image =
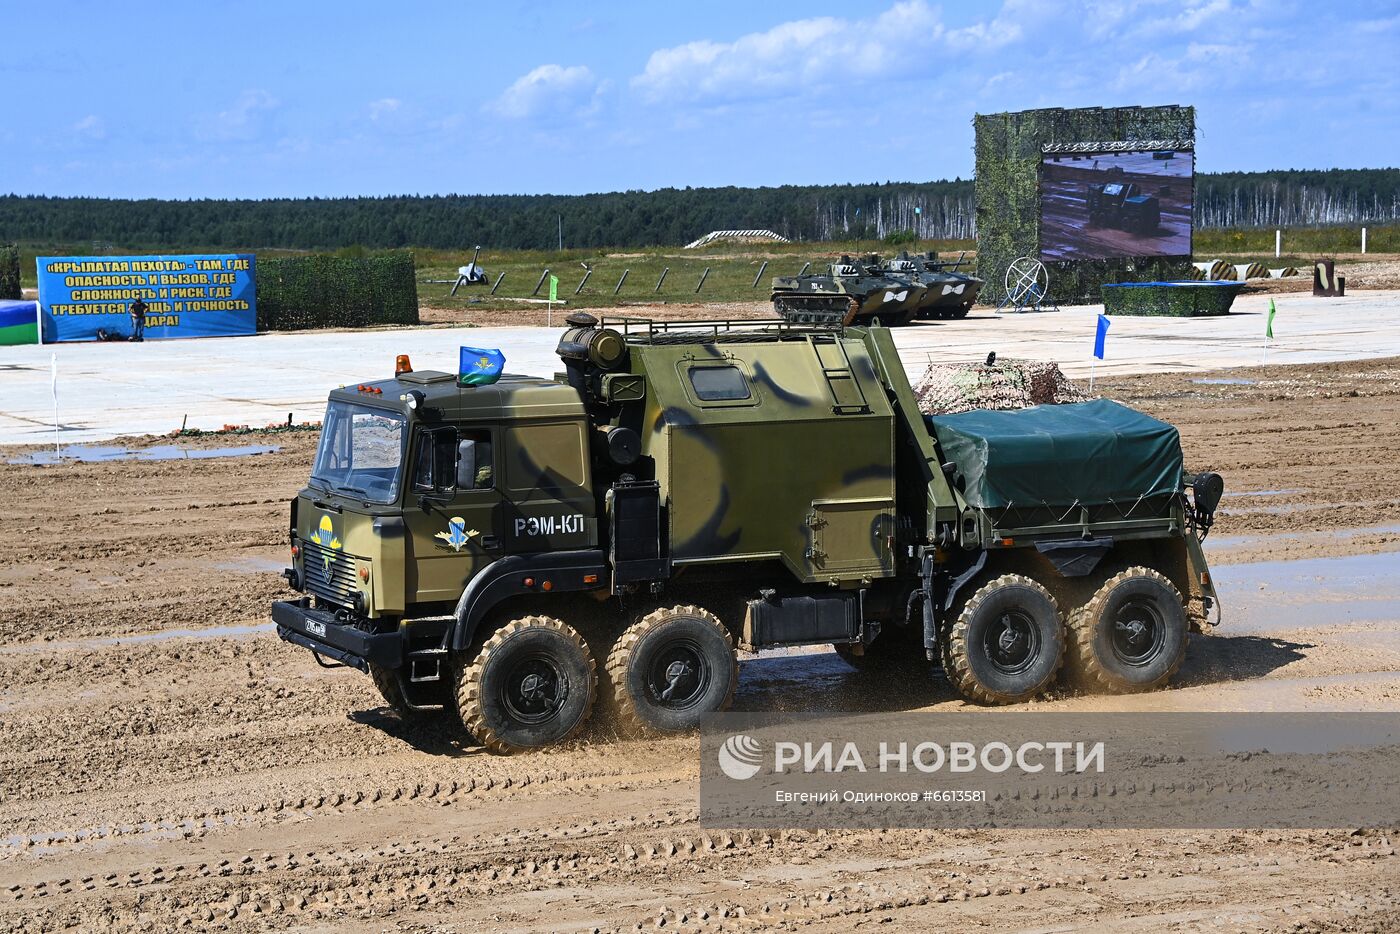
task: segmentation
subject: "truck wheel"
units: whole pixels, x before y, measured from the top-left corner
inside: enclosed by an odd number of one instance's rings
[[[1087,602],[1069,615],[1075,668],[1084,687],[1112,693],[1123,693],[1152,690],[1166,683],[1182,664],[1187,641],[1187,617],[1181,594],[1163,574],[1141,566],[1127,569],[1106,581]]]
[[[377,665],[371,664],[369,670],[372,681],[388,706],[405,722],[423,722],[441,714],[441,710],[422,710],[410,707],[405,700],[400,685],[397,671]]]
[[[738,662],[730,635],[714,614],[695,606],[679,606],[653,611],[623,633],[609,655],[606,668],[611,685],[619,724],[630,732],[656,731],[679,732],[697,728],[704,715],[725,709],[731,704],[738,684]]]
[[[591,710],[596,696],[595,663],[582,638],[573,628],[558,620],[541,616],[531,616],[511,621],[489,637],[471,662],[458,673],[457,702],[464,726],[491,752],[503,754],[565,741],[580,731]]]
[[[985,704],[1007,704],[1025,701],[1040,693],[1054,679],[1062,660],[1065,645],[1063,621],[1057,605],[1045,587],[1022,575],[1006,574],[981,587],[963,605],[949,633],[945,670],[952,685],[968,699]]]

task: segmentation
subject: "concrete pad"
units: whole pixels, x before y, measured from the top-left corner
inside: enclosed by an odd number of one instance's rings
[[[214,430],[226,424],[263,424],[320,419],[329,389],[391,374],[396,353],[409,353],[416,368],[455,370],[459,345],[498,347],[506,353],[508,371],[547,376],[561,368],[554,351],[559,328],[414,328],[345,332],[288,332],[242,337],[120,343],[94,343],[0,347],[0,444],[48,443],[54,438],[54,410],[50,387],[50,358],[57,356],[59,437],[66,443],[99,441],[130,434],[165,434],[182,426]],[[1090,373],[1097,306],[1081,306],[1055,313],[998,315],[980,309],[961,322],[924,322],[894,331],[908,373],[914,378],[931,361],[976,361],[995,350],[1000,357],[1057,361],[1069,375],[1082,378]],[[1239,297],[1230,316],[1194,319],[1114,316],[1098,375],[1253,366],[1262,363],[1267,294]],[[1400,356],[1400,291],[1363,291],[1333,300],[1296,292],[1274,296],[1278,309],[1268,363],[1286,364]]]
[[[1261,365],[1264,359],[1265,329],[1270,298],[1276,302],[1277,312],[1267,358],[1269,364],[1317,363],[1400,355],[1400,291],[1358,291],[1341,298],[1315,298],[1309,293],[1258,294],[1237,297],[1229,316],[1194,318],[1112,316],[1104,360],[1097,363],[1098,375],[1199,370]],[[994,349],[1002,357],[1019,357],[1058,362],[1066,374],[1081,379],[1090,374],[1096,322],[1103,306],[1076,306],[1056,312],[996,316],[976,309],[964,322],[926,322],[898,333],[897,343],[911,378],[929,361],[978,360]]]

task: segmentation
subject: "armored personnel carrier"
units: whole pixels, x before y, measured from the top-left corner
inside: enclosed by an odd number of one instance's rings
[[[878,323],[888,326],[906,324],[914,319],[924,292],[924,287],[912,278],[892,276],[880,267],[879,258],[872,256],[859,260],[844,255],[829,267],[829,274],[774,278],[771,297],[775,310],[784,320],[794,323],[833,326]]]
[[[856,669],[912,664],[938,668],[964,697],[982,704],[1021,703],[1051,688],[1064,667],[1087,690],[1143,691],[1164,685],[1182,663],[1189,631],[1209,632],[1216,595],[1201,547],[1224,488],[1218,474],[1186,475],[1176,428],[1108,400],[931,417],[921,413],[888,329],[721,322],[600,321],[576,312],[557,345],[563,369],[552,379],[499,374],[500,353],[464,348],[458,373],[415,369],[401,356],[392,375],[333,390],[308,484],[289,503],[287,581],[295,593],[271,606],[280,638],[367,674],[401,717],[453,717],[487,749],[504,753],[566,740],[584,726],[601,691],[625,730],[686,731],[731,702],[737,683],[737,650],[832,643]]]
[[[912,256],[903,250],[898,256],[886,262],[883,267],[890,275],[903,278],[924,287],[916,314],[918,318],[949,319],[966,317],[975,302],[984,281],[956,270],[964,264],[962,258],[952,262],[942,261],[934,250]]]

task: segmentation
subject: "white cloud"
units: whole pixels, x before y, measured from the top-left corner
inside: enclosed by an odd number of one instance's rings
[[[1208,21],[1231,10],[1230,0],[1208,0],[1208,2],[1190,4],[1176,16],[1174,24],[1179,31],[1186,32],[1192,32],[1199,29]]]
[[[377,121],[383,116],[397,112],[401,106],[401,101],[395,98],[387,98],[371,101],[368,105],[370,119]]]
[[[886,76],[929,64],[929,56],[949,49],[949,33],[943,24],[940,11],[923,0],[903,0],[875,17],[858,20],[824,17],[790,21],[761,32],[746,34],[731,42],[701,40],[652,52],[642,73],[631,79],[631,86],[650,101],[735,99],[812,89],[833,83]],[[966,44],[969,36],[960,36],[957,45]]]
[[[205,117],[200,121],[199,136],[205,140],[243,141],[255,139],[262,135],[267,115],[278,107],[279,102],[265,91],[254,89],[244,91],[230,108]]]
[[[606,83],[598,80],[591,69],[586,66],[561,66],[557,64],[546,64],[535,68],[515,81],[497,98],[486,106],[488,110],[500,116],[512,119],[523,119],[546,113],[580,115],[596,111],[601,95],[606,89]]]
[[[710,103],[793,94],[832,93],[863,82],[922,78],[972,67],[974,57],[1018,41],[1058,15],[1060,4],[1043,0],[1005,0],[996,14],[957,28],[945,25],[941,7],[924,0],[900,0],[882,12],[859,20],[828,16],[790,21],[725,42],[699,40],[652,52],[642,72],[631,79],[631,87],[652,103],[683,101]]]
[[[1178,52],[1150,53],[1121,68],[1113,84],[1117,90],[1143,94],[1157,93],[1165,87],[1177,92],[1217,91],[1236,86],[1250,74],[1251,45],[1243,44],[1190,42]]]
[[[100,117],[90,114],[73,124],[72,129],[79,137],[91,140],[101,140],[105,138],[106,134],[104,121]]]

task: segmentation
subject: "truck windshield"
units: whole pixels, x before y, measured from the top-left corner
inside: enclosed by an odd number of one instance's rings
[[[408,432],[406,418],[393,412],[343,402],[331,402],[328,407],[311,478],[314,482],[374,503],[391,503],[397,498]]]

